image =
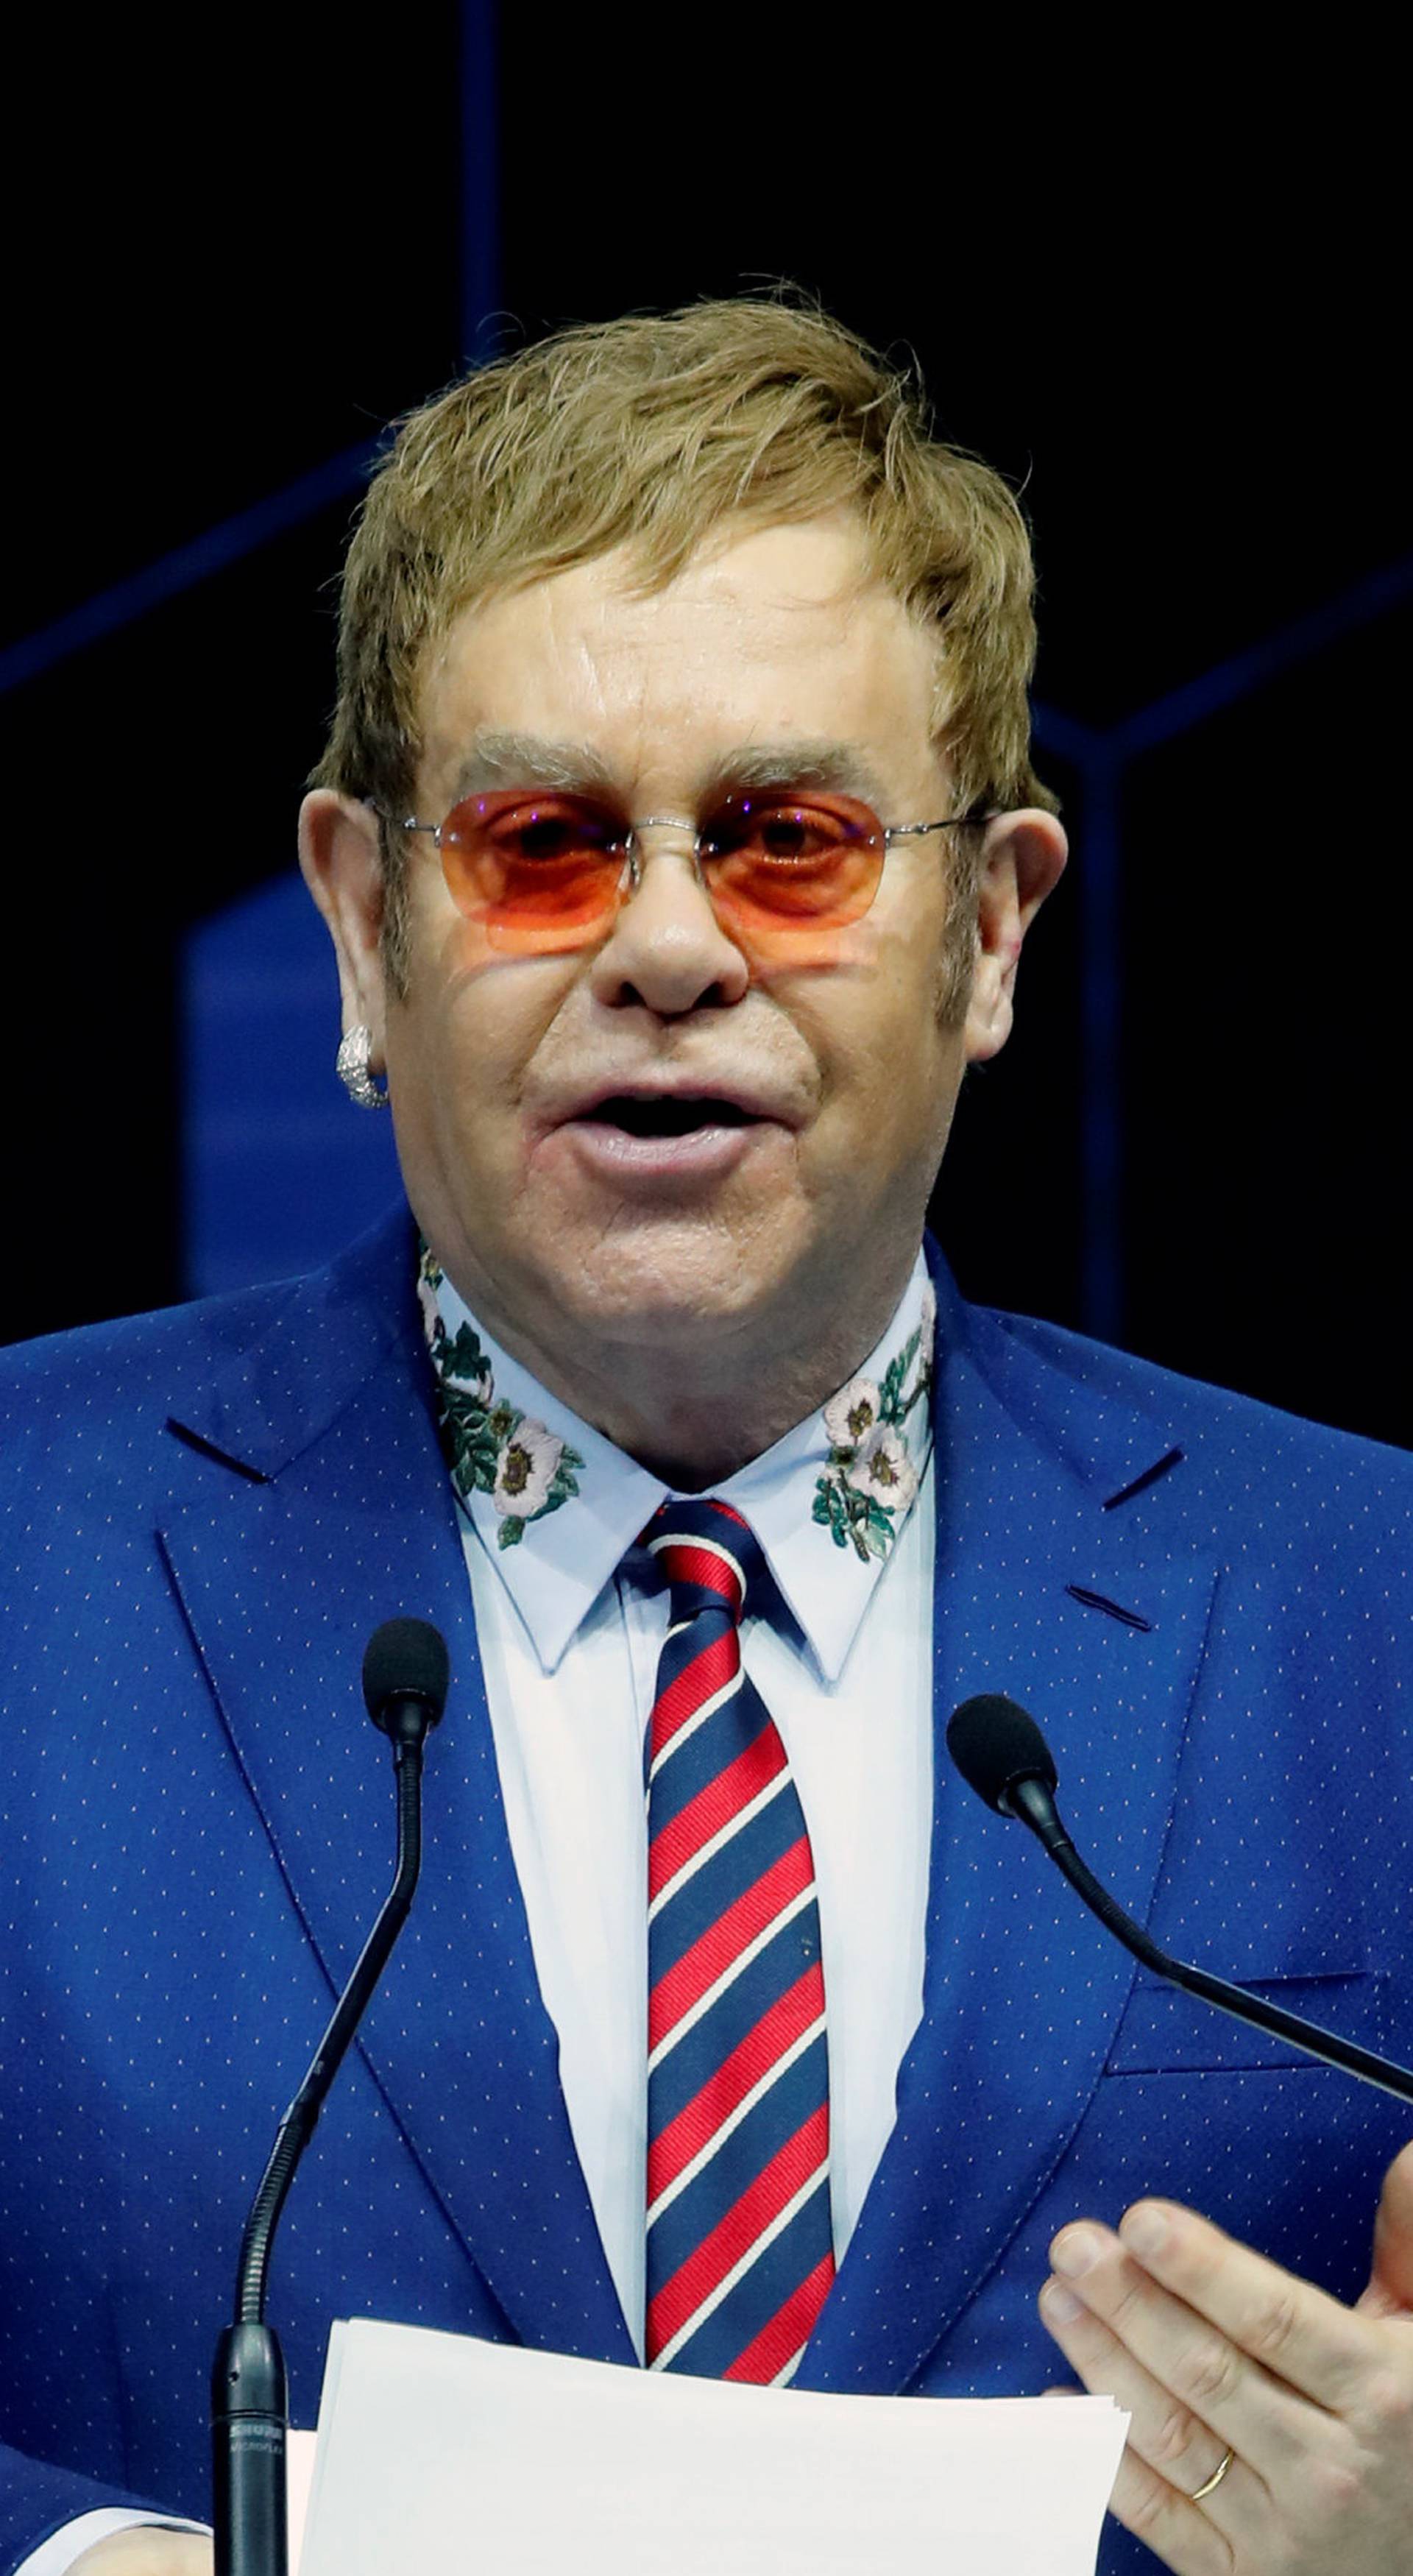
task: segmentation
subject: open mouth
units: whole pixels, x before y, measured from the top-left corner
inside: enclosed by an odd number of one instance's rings
[[[705,1128],[738,1127],[757,1122],[750,1112],[717,1096],[667,1096],[652,1098],[618,1095],[597,1102],[591,1114],[594,1121],[614,1126],[633,1136],[644,1139],[681,1137]]]

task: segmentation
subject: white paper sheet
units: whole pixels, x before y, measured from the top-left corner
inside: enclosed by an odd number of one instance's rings
[[[316,2435],[313,2431],[290,2428],[287,2435],[286,2462],[287,2490],[287,2551],[289,2576],[301,2576],[301,2558],[316,2452]]]
[[[1107,2399],[900,2400],[754,2388],[620,2368],[381,2323],[337,2323],[331,2338],[301,2576],[563,2576],[746,2576],[1050,2576],[1093,2576],[1100,2529],[1129,2422]]]

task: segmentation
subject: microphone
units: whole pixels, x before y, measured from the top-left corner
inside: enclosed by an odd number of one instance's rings
[[[946,1728],[949,1752],[964,1780],[996,1813],[1022,1821],[1036,1837],[1090,1911],[1131,1954],[1163,1980],[1307,2054],[1375,2086],[1405,2103],[1413,2103],[1413,2072],[1203,1970],[1172,1958],[1126,1913],[1080,1857],[1061,1820],[1054,1797],[1058,1776],[1053,1758],[1038,1725],[1017,1703],[1002,1695],[986,1694],[969,1699],[956,1709]]]
[[[404,1617],[384,1623],[368,1642],[361,1671],[367,1713],[392,1742],[397,1781],[397,1860],[394,1881],[297,2093],[285,2114],[247,2220],[239,2262],[234,2322],[219,2337],[211,2378],[215,2556],[216,2576],[287,2576],[286,2470],[287,2394],[283,2359],[275,2332],[265,2321],[268,2270],[275,2231],[301,2158],[337,2072],[408,1915],[420,1871],[422,1754],[425,1737],[442,1716],[449,1680],[448,1650],[438,1630],[422,1620]]]

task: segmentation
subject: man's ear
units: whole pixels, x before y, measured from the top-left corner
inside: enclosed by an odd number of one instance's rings
[[[339,975],[343,1028],[365,1025],[371,1033],[370,1068],[384,1070],[385,987],[380,938],[385,903],[377,818],[365,804],[331,790],[319,789],[307,794],[300,812],[299,853],[301,872],[333,940]]]
[[[978,893],[976,964],[966,1022],[966,1049],[968,1062],[986,1061],[998,1054],[1011,1031],[1015,980],[1023,941],[1032,920],[1064,869],[1069,846],[1058,819],[1040,809],[1030,808],[999,815],[987,826]]]

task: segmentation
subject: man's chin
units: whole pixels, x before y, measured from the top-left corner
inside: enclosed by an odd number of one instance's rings
[[[679,1213],[674,1221],[662,1210],[648,1223],[620,1221],[601,1235],[577,1242],[566,1234],[542,1275],[542,1299],[533,1300],[540,1313],[553,1318],[555,1346],[564,1351],[593,1344],[629,1351],[648,1347],[684,1351],[718,1338],[736,1340],[786,1301],[805,1252],[777,1211],[774,1224],[765,1218],[745,1232]]]
[[[620,1274],[607,1281],[588,1276],[566,1285],[559,1308],[570,1331],[580,1339],[623,1349],[659,1348],[665,1351],[699,1347],[716,1337],[733,1340],[776,1305],[780,1284],[773,1276],[695,1273],[682,1276],[665,1267],[640,1276]]]

